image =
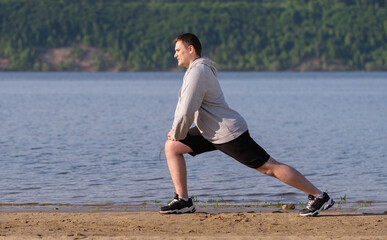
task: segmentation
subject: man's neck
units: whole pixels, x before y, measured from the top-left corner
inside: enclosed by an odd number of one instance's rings
[[[197,56],[196,57],[192,59],[192,62],[191,60],[188,66],[187,69],[191,66],[193,62],[200,58],[201,57]]]

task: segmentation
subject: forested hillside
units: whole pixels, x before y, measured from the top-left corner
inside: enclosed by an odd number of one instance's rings
[[[0,0],[0,70],[21,71],[45,71],[49,70],[80,71],[115,71],[170,70],[176,68],[176,62],[173,56],[174,52],[173,39],[182,32],[193,32],[202,40],[203,54],[215,60],[221,70],[251,70],[266,71],[289,70],[387,70],[387,0],[295,0],[215,1],[151,0],[147,1],[113,0]]]

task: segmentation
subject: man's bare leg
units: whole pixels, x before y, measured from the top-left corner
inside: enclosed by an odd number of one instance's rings
[[[185,160],[183,154],[187,153],[192,152],[192,149],[186,145],[178,141],[167,140],[165,144],[165,153],[169,170],[173,183],[175,187],[175,190],[178,195],[183,198],[188,198],[187,181],[187,176],[186,165]]]
[[[257,169],[260,172],[278,179],[285,183],[302,191],[309,195],[309,194],[315,196],[319,196],[322,192],[317,188],[298,171],[292,167],[278,162],[274,159],[270,157],[270,158],[264,165]]]
[[[255,170],[265,174],[276,178],[287,184],[300,190],[311,196],[308,196],[308,203],[305,209],[300,210],[299,215],[302,216],[317,216],[321,211],[326,210],[332,207],[335,202],[327,193],[323,193],[317,188],[309,181],[299,172],[295,169],[287,165],[278,162],[274,159],[270,157],[270,158],[265,164]]]

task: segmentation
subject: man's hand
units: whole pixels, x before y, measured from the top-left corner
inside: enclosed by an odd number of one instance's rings
[[[174,129],[171,129],[168,134],[169,135],[167,135],[169,140],[176,141],[178,140],[172,138],[171,136],[174,131]]]

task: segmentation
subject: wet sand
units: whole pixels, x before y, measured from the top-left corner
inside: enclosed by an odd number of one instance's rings
[[[379,213],[339,212],[330,210],[322,213],[317,217],[299,217],[296,210],[282,210],[270,212],[256,212],[243,209],[235,210],[219,209],[215,211],[209,211],[205,209],[198,209],[197,214],[163,215],[153,211],[142,211],[138,208],[139,212],[111,211],[69,211],[59,212],[54,210],[41,212],[35,211],[14,212],[6,211],[0,212],[0,239],[143,239],[387,239],[387,215],[384,211]]]

